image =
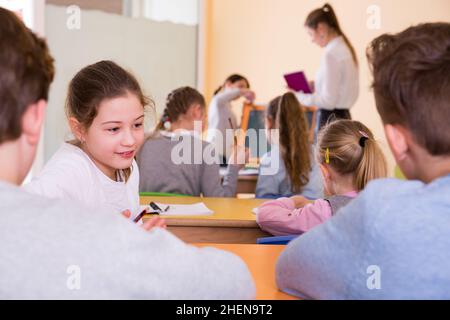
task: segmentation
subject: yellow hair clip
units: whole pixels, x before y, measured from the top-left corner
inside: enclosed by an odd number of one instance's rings
[[[328,147],[326,150],[325,156],[325,160],[326,164],[329,164],[330,162],[330,152]]]

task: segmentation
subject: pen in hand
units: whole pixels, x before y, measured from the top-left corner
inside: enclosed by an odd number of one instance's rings
[[[140,222],[139,221],[145,214],[152,215],[159,215],[159,212],[147,212],[147,209],[144,209],[139,215],[138,214],[134,220],[133,219],[134,223]]]
[[[138,214],[134,220],[134,223],[140,222],[138,221],[143,217],[144,213],[145,215],[147,210],[145,208],[139,215]]]

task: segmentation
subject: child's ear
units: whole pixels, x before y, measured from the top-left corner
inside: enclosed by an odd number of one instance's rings
[[[386,137],[392,152],[397,163],[401,162],[407,157],[407,153],[409,149],[405,130],[402,126],[398,125],[392,125],[388,124],[384,126],[384,128]]]
[[[83,143],[85,139],[84,136],[85,133],[83,128],[82,126],[76,118],[72,117],[70,117],[69,120],[69,125],[73,134],[77,140]]]
[[[39,143],[42,126],[45,118],[45,110],[48,103],[44,100],[39,100],[39,101],[29,106],[25,112],[22,118],[22,133],[25,137],[28,142],[32,145],[36,145]]]
[[[199,121],[203,120],[204,116],[204,108],[202,105],[198,104],[194,104],[190,109],[191,109],[191,117],[195,120]]]

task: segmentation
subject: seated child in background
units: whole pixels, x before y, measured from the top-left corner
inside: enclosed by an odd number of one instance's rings
[[[255,98],[255,93],[250,90],[250,83],[244,76],[237,74],[231,74],[224,82],[214,93],[214,95],[210,102],[208,110],[208,128],[206,140],[214,145],[219,152],[219,155],[222,165],[226,167],[228,158],[231,154],[233,147],[233,141],[227,138],[226,131],[238,129],[237,120],[235,115],[232,110],[232,102],[242,97],[249,103],[252,103]]]
[[[222,181],[219,171],[221,162],[214,155],[214,146],[200,139],[206,114],[204,97],[195,89],[188,87],[182,87],[169,94],[163,116],[155,131],[146,140],[138,156],[138,162],[140,170],[140,192],[152,192],[175,193],[195,196],[216,197],[234,197],[236,193],[238,175],[239,171],[245,164],[244,158],[248,158],[248,152],[245,148],[236,146],[231,157],[226,175]],[[212,155],[207,160],[203,155]]]
[[[385,158],[372,133],[368,128],[358,121],[344,120],[340,120],[330,123],[320,131],[316,151],[325,184],[325,192],[328,198],[311,201],[301,196],[296,196],[267,202],[258,208],[257,221],[262,229],[276,235],[299,234],[307,231],[324,222],[337,214],[338,210],[349,203],[371,180],[386,177],[387,173]]]
[[[102,61],[84,68],[70,81],[66,105],[66,112],[71,130],[76,140],[63,144],[45,166],[43,170],[24,188],[29,192],[51,198],[70,199],[80,202],[88,206],[116,212],[124,212],[127,217],[135,218],[140,212],[139,199],[139,171],[134,158],[144,139],[143,123],[144,119],[144,109],[150,102],[143,94],[139,84],[133,75],[111,61]]]
[[[271,151],[263,156],[260,163],[260,170],[256,190],[256,198],[276,198],[290,196],[296,194],[300,194],[311,199],[315,199],[323,197],[323,184],[319,167],[314,159],[312,148],[309,139],[309,133],[307,121],[304,113],[298,101],[293,93],[288,92],[282,96],[276,98],[270,102],[266,112],[265,123],[267,140],[271,145]],[[273,130],[279,130],[279,135],[276,137]]]

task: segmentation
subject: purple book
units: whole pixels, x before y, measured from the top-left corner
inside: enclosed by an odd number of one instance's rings
[[[291,74],[285,74],[284,77],[286,81],[289,88],[297,92],[301,91],[304,93],[308,94],[312,93],[305,75],[303,71],[299,71],[301,72],[289,73]]]

